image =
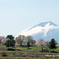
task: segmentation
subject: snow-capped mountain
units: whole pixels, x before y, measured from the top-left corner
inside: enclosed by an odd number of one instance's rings
[[[53,38],[55,38],[58,42],[59,40],[59,26],[50,21],[48,22],[44,22],[36,25],[23,31],[17,35],[15,36],[17,37],[19,35],[32,36],[35,40],[42,39],[47,40],[47,41]]]

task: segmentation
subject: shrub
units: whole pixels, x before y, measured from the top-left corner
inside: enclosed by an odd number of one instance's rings
[[[8,53],[4,52],[2,54],[3,57],[7,56],[7,54]]]
[[[15,49],[11,48],[6,49],[9,51],[15,51]]]

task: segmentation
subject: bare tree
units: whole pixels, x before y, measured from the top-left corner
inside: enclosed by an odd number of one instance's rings
[[[20,45],[21,47],[24,40],[25,40],[25,36],[23,35],[19,35],[18,38],[17,36],[15,41],[17,46],[18,45],[19,46]]]
[[[10,40],[4,37],[5,36],[0,36],[0,44],[4,44],[7,40]]]

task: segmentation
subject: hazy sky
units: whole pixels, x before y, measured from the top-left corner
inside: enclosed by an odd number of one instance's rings
[[[57,24],[58,26],[59,24],[59,0],[0,0],[0,36],[5,36],[11,34],[15,36],[17,34],[23,30],[33,26],[39,23],[47,21],[51,21]]]

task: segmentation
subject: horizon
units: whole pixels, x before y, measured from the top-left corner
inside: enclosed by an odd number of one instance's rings
[[[59,13],[59,1],[57,0],[51,0],[53,1],[49,0],[48,1],[46,0],[28,0],[30,1],[26,0],[0,0],[0,36],[14,35],[12,36],[14,36],[21,32],[22,30],[35,26],[35,25],[40,23],[45,22],[51,21],[56,24],[59,25],[59,15],[58,17]]]

